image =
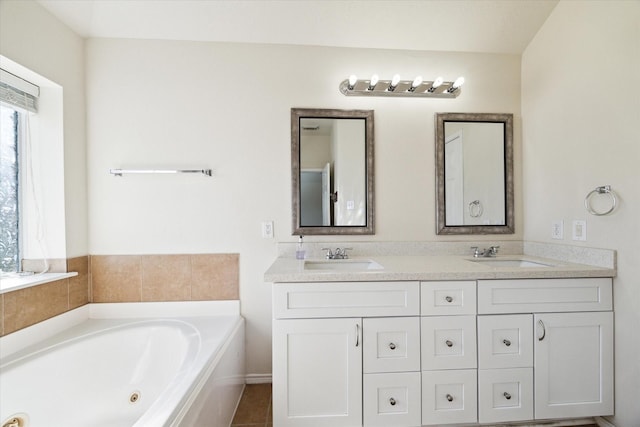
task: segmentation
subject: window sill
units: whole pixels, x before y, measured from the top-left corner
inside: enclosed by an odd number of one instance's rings
[[[25,288],[43,284],[72,277],[77,276],[78,272],[68,272],[64,273],[46,273],[15,277],[3,277],[0,281],[0,294],[14,291]]]

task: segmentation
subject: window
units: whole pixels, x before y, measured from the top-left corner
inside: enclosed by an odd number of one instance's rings
[[[0,271],[5,272],[18,272],[20,264],[20,224],[19,217],[20,213],[19,146],[19,141],[21,118],[22,113],[17,109],[1,103],[0,108],[0,228]]]
[[[20,272],[23,221],[22,209],[23,205],[22,192],[23,160],[23,142],[29,143],[26,132],[29,115],[37,111],[37,97],[39,93],[39,88],[15,75],[0,68],[0,242],[0,272],[5,273]]]

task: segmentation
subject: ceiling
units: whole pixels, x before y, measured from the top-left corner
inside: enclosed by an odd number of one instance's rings
[[[83,37],[131,38],[305,45],[366,48],[521,54],[557,4],[557,0],[254,0],[38,0],[38,2]]]

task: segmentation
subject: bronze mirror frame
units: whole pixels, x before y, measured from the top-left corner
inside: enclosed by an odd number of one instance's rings
[[[435,147],[436,169],[436,231],[438,235],[468,235],[511,234],[515,233],[514,220],[513,135],[513,114],[491,113],[435,113],[435,132],[436,136]],[[504,123],[504,147],[505,207],[505,225],[446,225],[445,182],[445,122],[465,122]]]
[[[312,109],[307,108],[291,108],[291,177],[292,223],[292,235],[370,235],[375,234],[374,221],[375,217],[374,210],[374,116],[373,110]],[[301,218],[300,175],[301,171],[300,160],[300,120],[307,118],[365,119],[365,158],[366,202],[366,224],[362,226],[302,226]]]

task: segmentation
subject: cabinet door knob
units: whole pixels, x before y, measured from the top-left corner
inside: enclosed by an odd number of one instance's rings
[[[511,341],[507,339],[504,339],[503,342],[505,346],[509,347],[511,345]]]
[[[449,347],[452,347],[453,346],[453,342],[449,340],[446,340],[445,344]]]
[[[390,345],[388,345],[391,350],[395,350],[396,348],[396,344],[392,342],[390,343],[388,344]]]
[[[395,406],[397,402],[396,401],[392,396],[389,400],[389,402],[391,406]]]
[[[507,392],[503,392],[505,393],[503,394],[506,399],[509,400],[510,400],[512,396]]]
[[[452,402],[454,399],[452,395],[451,394],[447,394],[446,397],[447,401]]]
[[[445,299],[447,302],[451,303],[453,300],[454,299],[450,296],[446,296]]]

